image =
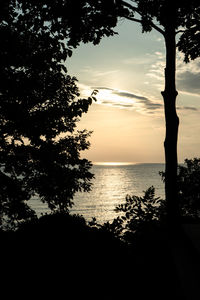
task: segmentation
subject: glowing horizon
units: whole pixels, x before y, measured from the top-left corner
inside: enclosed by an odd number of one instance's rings
[[[132,162],[94,162],[93,165],[108,166],[119,166],[130,165],[134,165],[138,163]]]

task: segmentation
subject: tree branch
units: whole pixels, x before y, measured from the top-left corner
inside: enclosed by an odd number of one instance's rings
[[[164,36],[165,35],[165,31],[161,29],[161,28],[156,25],[151,21],[150,23],[152,27]]]
[[[175,33],[176,35],[180,33],[184,33],[186,31],[184,30],[179,30]]]
[[[142,14],[138,9],[138,8],[124,1],[122,1],[122,4],[126,7],[132,10],[132,12],[136,12],[137,13],[141,16],[142,16]],[[163,35],[165,35],[165,31],[160,28],[160,27],[156,25],[151,21],[149,21],[149,23],[152,27],[153,28],[157,31]],[[125,16],[123,16],[127,19],[135,22],[142,23],[142,20],[137,19],[132,17]]]
[[[134,18],[126,16],[124,17],[127,19],[138,23],[142,23],[142,20],[141,20]]]
[[[136,12],[140,14],[138,11],[138,8],[124,1],[122,1],[122,4],[133,11],[134,12]]]

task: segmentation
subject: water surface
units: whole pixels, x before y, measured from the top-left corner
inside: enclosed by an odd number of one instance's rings
[[[98,222],[102,223],[106,221],[110,221],[118,215],[114,210],[117,205],[125,202],[126,194],[141,196],[146,189],[153,185],[156,189],[156,196],[164,197],[164,185],[158,172],[164,170],[164,164],[127,164],[123,165],[108,164],[104,165],[94,165],[91,171],[95,176],[92,182],[93,184],[91,193],[77,193],[74,199],[74,205],[70,212],[82,215],[88,220],[91,220],[94,216]],[[47,206],[40,201],[35,197],[31,202],[33,207],[39,215],[43,214],[48,211]]]
[[[141,196],[146,189],[153,185],[156,189],[156,196],[164,197],[164,185],[158,172],[164,170],[164,164],[134,164],[132,165],[94,165],[91,171],[95,174],[95,178],[93,181],[93,187],[91,193],[78,193],[75,197],[74,201],[75,205],[73,207],[72,212],[82,214],[86,219],[90,219],[95,216],[99,222],[111,220],[118,215],[113,211],[117,205],[124,202],[127,194]]]

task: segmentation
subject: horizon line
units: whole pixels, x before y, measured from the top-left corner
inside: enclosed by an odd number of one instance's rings
[[[166,164],[163,162],[123,162],[107,161],[98,161],[100,162],[95,161],[97,162],[92,162],[93,165],[106,166],[121,166],[130,165],[145,164]]]

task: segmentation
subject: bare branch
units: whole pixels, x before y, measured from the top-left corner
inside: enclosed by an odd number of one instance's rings
[[[178,30],[176,33],[176,35],[180,33],[184,33],[186,31],[184,30]]]
[[[126,16],[124,17],[127,19],[138,23],[142,23],[142,20],[141,20],[134,18]]]
[[[156,25],[151,21],[150,23],[152,27],[153,28],[163,35],[164,36],[165,35],[165,31]]]

